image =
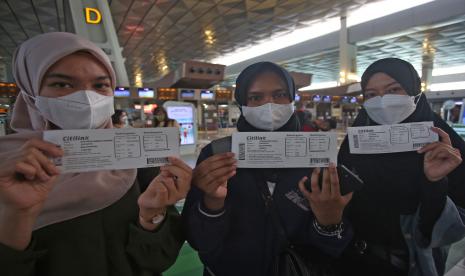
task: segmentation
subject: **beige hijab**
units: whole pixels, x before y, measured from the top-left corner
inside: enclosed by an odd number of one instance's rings
[[[109,59],[105,53],[90,41],[71,33],[55,32],[39,35],[26,41],[16,50],[13,60],[13,73],[17,84],[20,89],[12,114],[11,127],[19,133],[0,137],[0,156],[20,147],[30,138],[42,138],[42,132],[46,126],[46,121],[41,115],[30,96],[38,96],[43,76],[50,67],[60,59],[77,51],[84,51],[89,53],[102,63],[110,74],[113,88],[115,87],[115,74]],[[60,175],[54,188],[49,195],[34,227],[35,230],[46,226],[64,221],[97,211],[109,206],[124,196],[135,182],[136,170],[105,171],[84,173],[66,174]],[[104,128],[112,128],[110,117]]]

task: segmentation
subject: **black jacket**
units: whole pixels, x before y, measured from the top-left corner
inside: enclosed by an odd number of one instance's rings
[[[225,205],[224,214],[217,217],[208,217],[199,210],[206,211],[202,203],[203,192],[193,186],[187,197],[183,212],[183,218],[187,227],[188,242],[197,250],[202,261],[215,275],[270,275],[270,266],[280,244],[280,239],[273,226],[271,218],[266,209],[257,183],[265,184],[261,177],[277,183],[274,190],[273,199],[290,242],[305,249],[322,255],[327,254],[335,256],[341,253],[351,239],[353,233],[347,223],[343,238],[339,240],[333,237],[323,237],[316,233],[312,225],[314,218],[307,201],[298,188],[298,182],[303,176],[312,174],[310,169],[237,169],[237,174],[228,181],[228,193]],[[198,160],[198,164],[212,155],[211,143],[203,149]]]

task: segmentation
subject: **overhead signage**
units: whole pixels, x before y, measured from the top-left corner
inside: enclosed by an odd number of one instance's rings
[[[91,8],[87,7],[85,9],[85,20],[87,24],[98,24],[101,22],[102,18],[102,16],[99,10],[95,8]]]

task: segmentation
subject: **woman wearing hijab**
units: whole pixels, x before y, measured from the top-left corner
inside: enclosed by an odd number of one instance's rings
[[[417,152],[410,152],[379,154],[350,154],[346,136],[339,153],[338,161],[357,173],[365,184],[362,190],[356,192],[346,210],[346,214],[354,227],[354,242],[343,255],[340,268],[351,275],[443,275],[446,254],[445,247],[465,236],[464,214],[462,209],[465,205],[465,168],[461,158],[465,153],[465,143],[440,117],[433,113],[421,89],[420,78],[411,64],[399,59],[390,58],[380,60],[369,66],[363,75],[361,84],[365,99],[364,107],[354,122],[353,127],[429,121],[433,121],[435,127],[431,130],[439,134],[440,141],[425,146]]]
[[[124,110],[118,109],[116,109],[114,114],[111,116],[112,122],[114,128],[125,128],[130,127],[127,114]]]
[[[112,93],[115,86],[115,75],[109,59],[102,50],[89,41],[71,33],[47,33],[35,37],[23,43],[15,52],[13,64],[14,77],[21,90],[14,107],[11,125],[18,133],[0,138],[0,275],[97,275],[141,275],[145,270],[152,274],[159,274],[174,262],[184,240],[180,224],[180,217],[172,205],[186,194],[190,186],[191,170],[178,158],[170,158],[170,164],[161,168],[161,174],[140,180],[135,169],[66,174],[61,174],[49,158],[63,156],[63,151],[52,144],[42,140],[42,131],[52,129],[83,129],[112,128],[113,100]],[[146,191],[140,194],[136,181],[145,181],[151,183]]]
[[[215,141],[203,148],[194,171],[193,186],[187,197],[183,213],[187,228],[189,242],[199,253],[201,259],[205,266],[204,275],[276,275],[274,268],[276,256],[280,254],[282,237],[277,231],[269,210],[265,207],[264,194],[271,196],[288,241],[307,254],[336,256],[344,249],[351,237],[350,225],[342,217],[343,209],[350,199],[352,194],[341,196],[335,166],[330,166],[324,173],[322,189],[318,187],[319,170],[299,169],[236,169],[236,161],[232,152],[216,153]],[[236,100],[241,106],[241,114],[236,129],[241,132],[266,131],[299,131],[300,127],[292,105],[296,94],[293,80],[286,70],[270,62],[261,62],[252,65],[243,70],[236,80]],[[311,193],[302,185],[311,171]]]
[[[175,127],[179,128],[180,127],[176,120],[175,120],[168,118],[168,117],[166,110],[162,107],[164,106],[159,106],[153,110],[154,123],[154,127]]]

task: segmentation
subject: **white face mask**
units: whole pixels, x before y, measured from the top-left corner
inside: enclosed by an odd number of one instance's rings
[[[398,95],[391,94],[387,95],[382,96],[384,97],[376,96],[364,102],[364,107],[367,112],[369,117],[375,122],[381,125],[397,124],[403,121],[411,115],[415,111],[416,107],[415,98],[420,96]]]
[[[294,107],[293,103],[283,104],[268,103],[257,107],[242,106],[242,113],[246,120],[248,122],[253,126],[259,129],[271,131],[278,129],[285,125],[291,117],[294,112]]]
[[[121,119],[121,123],[122,122],[124,126],[129,126],[129,121],[127,116],[123,116]]]
[[[35,104],[42,116],[46,119],[62,129],[95,129],[103,125],[114,113],[114,102],[112,96],[105,96],[90,90],[81,90],[65,96],[54,98],[39,96],[35,97]]]

